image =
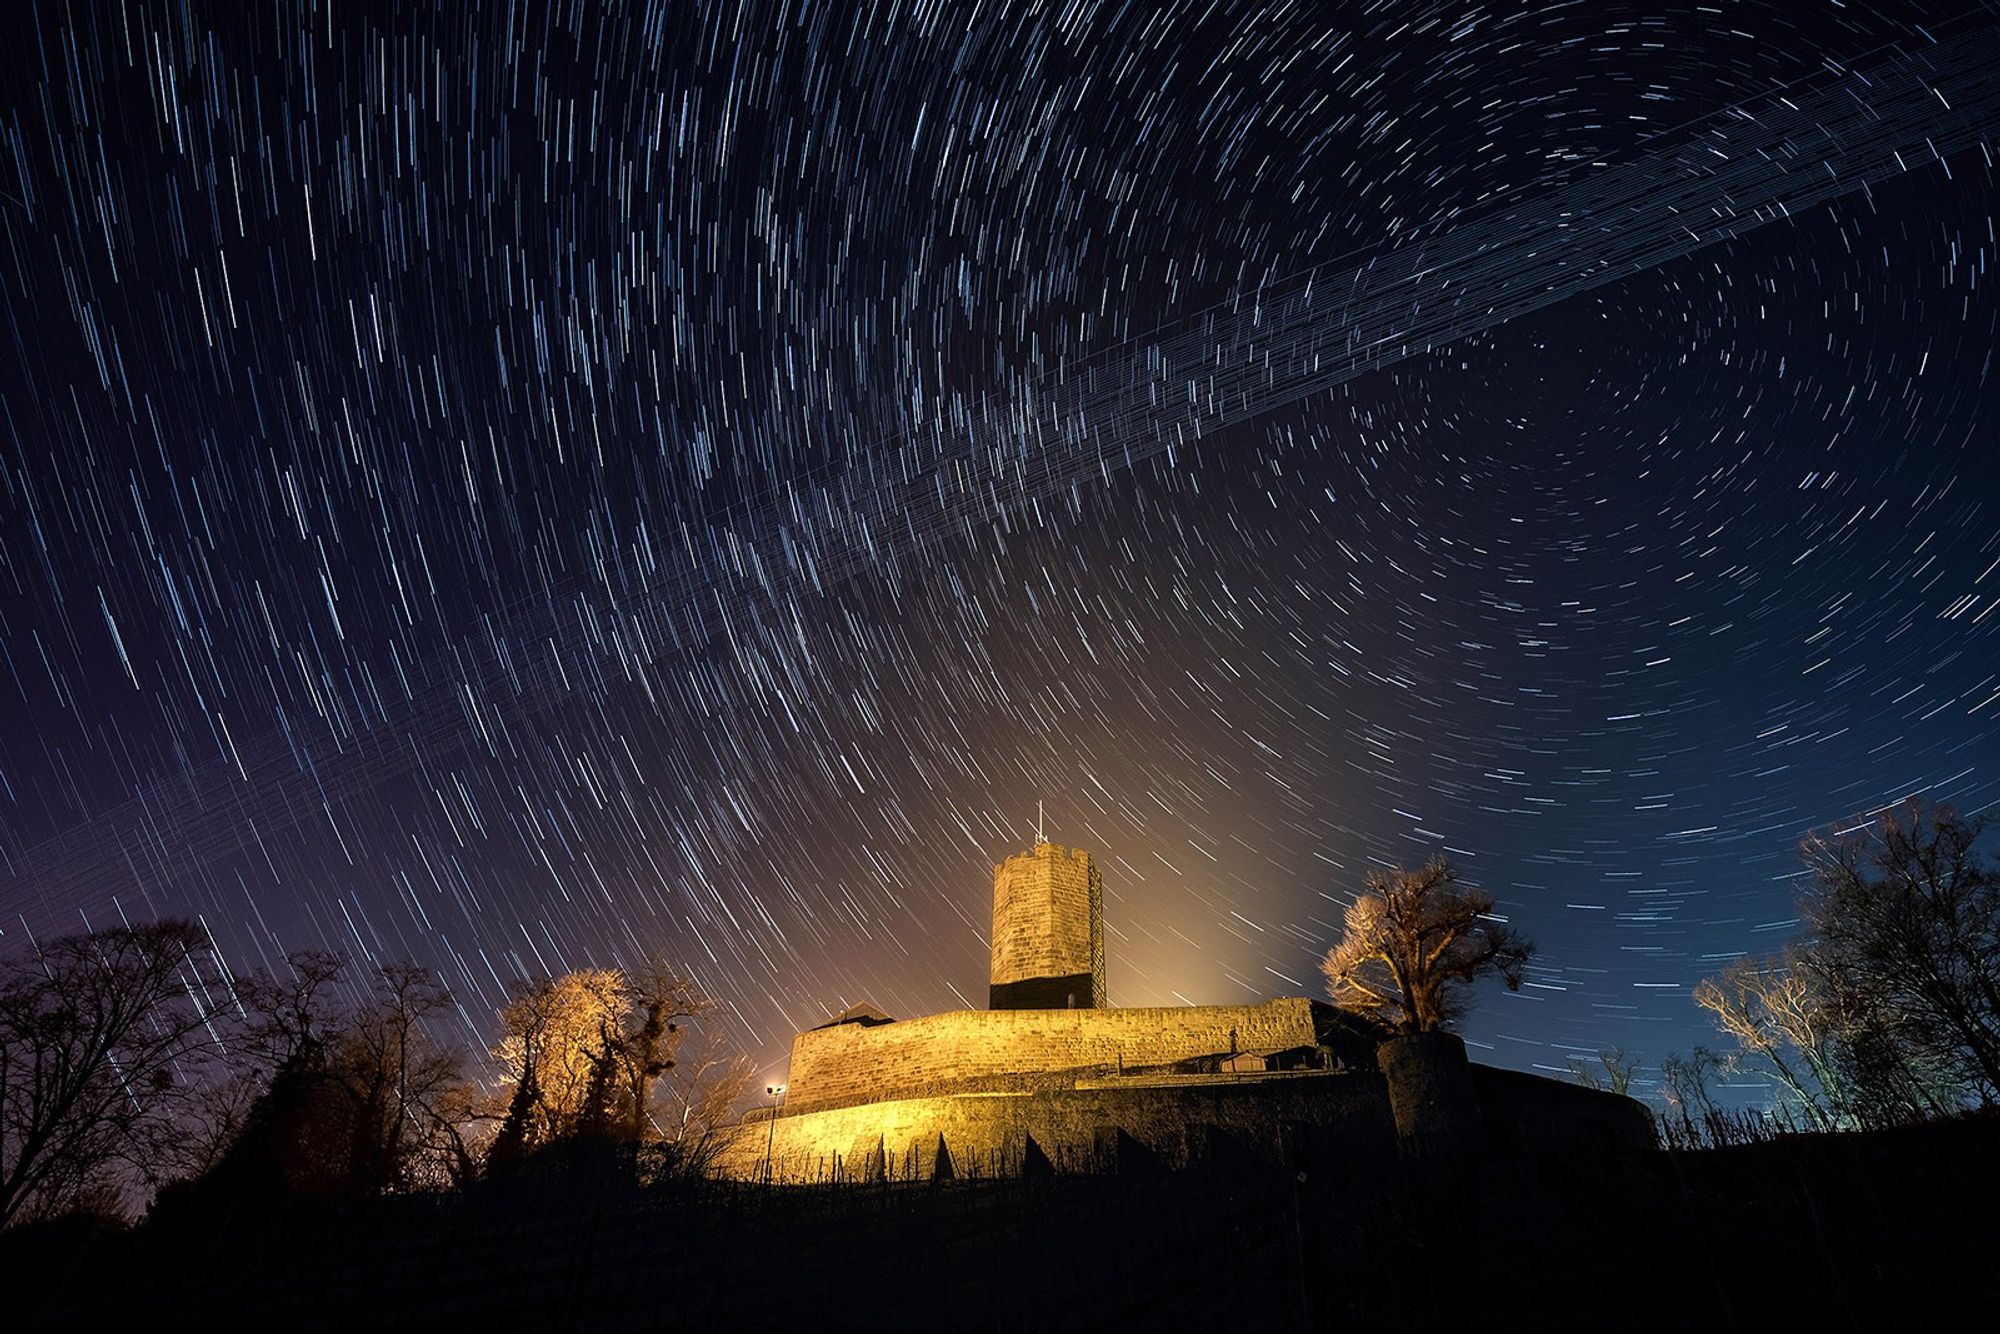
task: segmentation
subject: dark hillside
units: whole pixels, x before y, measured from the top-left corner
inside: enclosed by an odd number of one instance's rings
[[[1731,1149],[1587,1159],[1515,1158],[1464,1171],[1395,1161],[1252,1164],[1183,1173],[782,1190],[708,1183],[650,1190],[577,1170],[490,1184],[461,1195],[381,1200],[340,1212],[240,1207],[202,1224],[161,1220],[125,1233],[64,1226],[15,1232],[0,1245],[0,1265],[20,1329],[645,1330],[788,1327],[798,1329],[1440,1328],[1591,1325],[1643,1329],[1905,1326],[1992,1303],[2000,1289],[1990,1258],[2000,1231],[2000,1119],[1985,1117],[1902,1132],[1791,1139]]]

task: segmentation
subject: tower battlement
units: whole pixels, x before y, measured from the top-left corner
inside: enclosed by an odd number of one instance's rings
[[[1101,877],[1088,852],[1039,841],[1031,851],[1011,856],[995,867],[989,1001],[990,1009],[1106,1008]]]

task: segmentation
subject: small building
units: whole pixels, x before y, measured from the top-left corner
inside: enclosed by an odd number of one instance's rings
[[[895,1022],[875,1006],[864,1001],[847,1007],[815,1029],[827,1029],[846,1024],[856,1024],[867,1027]]]

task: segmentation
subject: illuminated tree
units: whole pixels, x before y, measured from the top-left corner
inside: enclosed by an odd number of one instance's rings
[[[1941,1115],[2000,1088],[2000,870],[1975,852],[1983,826],[1942,807],[1927,811],[1913,803],[1840,829],[1813,834],[1800,847],[1808,876],[1799,902],[1806,931],[1774,959],[1737,961],[1695,990],[1694,997],[1739,1046],[1734,1061],[1755,1063],[1775,1076],[1817,1129],[1886,1125]]]
[[[518,1096],[525,1085],[530,1091],[521,1115],[520,1135],[529,1146],[572,1135],[579,1127],[604,1034],[618,1016],[624,975],[616,969],[587,969],[533,982],[522,988],[502,1012],[502,1036],[494,1052]]]
[[[1437,1032],[1458,1019],[1468,1007],[1471,984],[1483,976],[1498,976],[1510,989],[1517,989],[1534,946],[1493,915],[1495,901],[1489,893],[1459,884],[1450,862],[1436,858],[1418,870],[1370,871],[1366,891],[1345,913],[1345,937],[1329,951],[1322,964],[1331,997],[1341,1007],[1375,1019],[1405,1033]]]
[[[666,964],[654,963],[633,971],[589,968],[525,986],[503,1012],[503,1035],[494,1052],[510,1083],[507,1105],[489,1160],[502,1163],[540,1144],[579,1136],[628,1143],[684,1141],[691,1127],[711,1119],[718,1099],[732,1102],[743,1082],[741,1063],[725,1059],[705,1043],[696,1067],[676,1077],[684,1023],[708,1012],[714,1004],[694,983]]]
[[[1695,1003],[1713,1014],[1721,1031],[1735,1040],[1743,1057],[1756,1059],[1776,1077],[1817,1128],[1834,1129],[1844,1097],[1839,1067],[1839,1025],[1825,989],[1802,963],[1798,950],[1789,948],[1780,956],[1762,961],[1745,957],[1732,961],[1718,978],[1704,979],[1692,992]]]

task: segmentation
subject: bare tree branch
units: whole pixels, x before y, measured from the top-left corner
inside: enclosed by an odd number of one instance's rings
[[[166,921],[56,939],[0,965],[0,1226],[58,1212],[93,1192],[101,1194],[123,1178],[154,1184],[174,1134],[174,1114],[214,1054],[206,995],[227,995],[227,986],[204,931],[189,921]]]
[[[1450,862],[1437,858],[1418,870],[1370,871],[1366,891],[1345,913],[1345,937],[1328,952],[1322,966],[1334,1003],[1408,1032],[1431,1031],[1448,1026],[1464,1013],[1471,984],[1484,975],[1498,976],[1509,989],[1517,989],[1534,946],[1493,915],[1495,900],[1482,890],[1459,885]]]

